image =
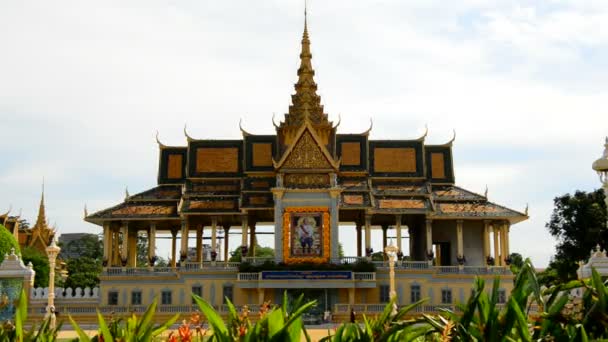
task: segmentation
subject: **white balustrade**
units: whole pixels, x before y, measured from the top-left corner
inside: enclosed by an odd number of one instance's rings
[[[81,300],[85,298],[88,299],[99,299],[99,288],[97,287],[93,288],[85,287],[84,290],[80,288],[73,289],[71,288],[59,288],[55,289],[55,300]],[[32,300],[46,300],[48,297],[48,287],[43,288],[39,287],[37,288],[32,288],[30,292],[30,296]]]

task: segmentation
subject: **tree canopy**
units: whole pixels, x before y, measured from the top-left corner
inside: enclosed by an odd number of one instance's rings
[[[553,277],[564,281],[576,278],[577,262],[588,260],[591,250],[598,244],[605,249],[608,245],[608,230],[606,226],[606,205],[604,201],[605,197],[602,188],[592,192],[576,191],[573,195],[567,194],[554,198],[554,208],[550,220],[546,225],[547,229],[558,241],[556,247],[556,253],[549,266],[548,273],[554,272]]]
[[[13,247],[18,255],[20,252],[19,246],[13,235],[2,225],[0,223],[0,264],[3,260],[5,254],[9,254]]]
[[[78,257],[68,258],[64,259],[68,271],[68,275],[63,286],[73,288],[83,288],[88,287],[92,288],[99,285],[99,276],[102,270],[103,245],[100,240],[99,236],[90,234],[69,242],[67,245],[62,247],[68,252],[64,255],[78,255]]]
[[[33,247],[25,247],[22,252],[22,259],[25,264],[32,263],[35,274],[34,287],[47,287],[49,279],[49,263],[47,255],[41,252]]]
[[[267,258],[274,257],[274,249],[270,247],[263,247],[259,245],[256,245],[255,250],[255,257],[264,258],[269,257]],[[241,252],[241,247],[239,246],[229,254],[231,255],[229,259],[230,262],[240,262],[242,257]]]

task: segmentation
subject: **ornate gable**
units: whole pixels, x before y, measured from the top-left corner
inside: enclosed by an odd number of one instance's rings
[[[327,150],[316,135],[309,122],[306,122],[301,128],[296,137],[295,141],[288,149],[281,160],[275,164],[276,169],[332,169],[337,170],[339,166],[333,159]]]
[[[282,166],[285,168],[292,169],[328,169],[332,167],[321,151],[320,147],[315,142],[310,132],[305,132],[295,146]]]

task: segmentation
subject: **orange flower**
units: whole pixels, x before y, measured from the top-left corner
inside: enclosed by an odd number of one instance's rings
[[[171,332],[168,337],[167,340],[167,342],[177,342],[177,339],[175,335],[174,336],[174,332]]]
[[[178,331],[180,338],[181,342],[191,342],[192,338],[192,333],[188,324],[186,324],[185,319],[183,323],[179,328],[178,326]]]

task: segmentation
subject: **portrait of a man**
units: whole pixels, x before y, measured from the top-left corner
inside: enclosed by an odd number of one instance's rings
[[[322,255],[321,238],[322,231],[321,227],[322,223],[321,217],[322,217],[321,213],[294,213],[292,217],[292,222],[291,226],[292,230],[291,256],[318,256]]]

